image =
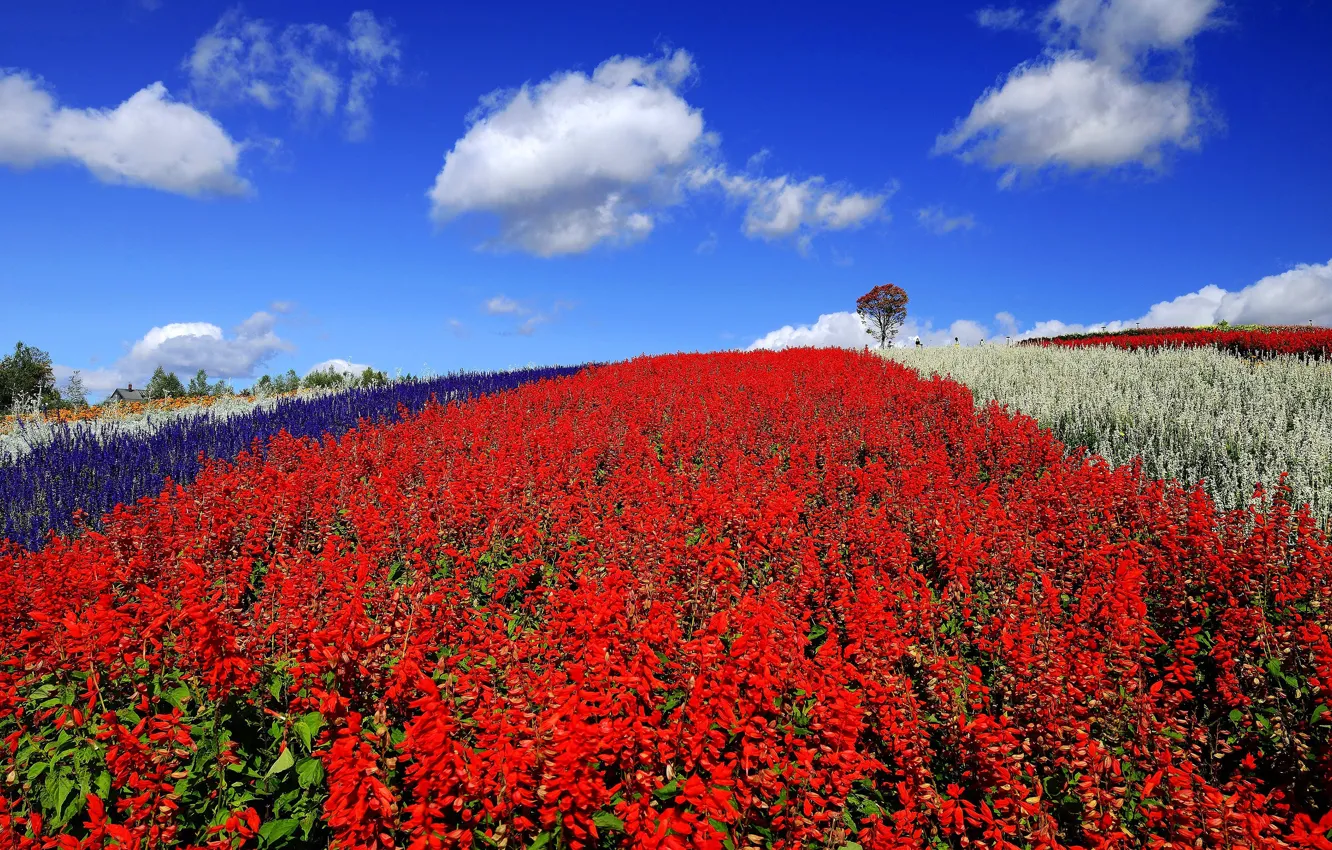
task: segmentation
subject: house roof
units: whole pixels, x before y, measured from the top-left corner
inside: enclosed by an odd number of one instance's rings
[[[122,388],[118,388],[113,391],[111,395],[111,400],[128,401],[144,401],[145,399],[142,391]]]

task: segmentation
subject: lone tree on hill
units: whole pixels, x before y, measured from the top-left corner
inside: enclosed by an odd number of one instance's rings
[[[876,287],[858,299],[856,311],[865,325],[867,333],[878,341],[880,347],[884,347],[896,334],[906,317],[907,293],[895,284],[888,283]]]

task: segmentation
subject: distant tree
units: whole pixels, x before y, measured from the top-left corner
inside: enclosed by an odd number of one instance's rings
[[[86,390],[83,383],[80,370],[74,370],[71,375],[67,383],[64,395],[65,400],[74,408],[81,408],[87,406]]]
[[[388,383],[387,375],[382,371],[376,371],[371,367],[367,366],[360,376],[359,381],[360,386],[367,387],[384,385]]]
[[[186,390],[186,394],[192,397],[205,396],[209,395],[211,389],[206,371],[201,368],[190,382]]]
[[[274,394],[273,385],[273,380],[270,375],[265,374],[258,379],[250,388],[253,395],[260,396],[266,396]]]
[[[894,337],[906,318],[907,293],[896,285],[890,283],[877,286],[857,300],[856,311],[866,328],[867,333],[883,347]]]
[[[149,398],[179,397],[186,394],[185,388],[174,372],[168,373],[159,365],[154,372],[145,390],[145,395]]]
[[[284,375],[280,375],[272,381],[272,393],[279,394],[293,392],[300,388],[300,379],[294,369],[289,369]]]
[[[59,404],[60,396],[55,387],[53,368],[50,355],[46,352],[18,341],[15,346],[14,353],[0,360],[0,412],[6,412],[14,408],[16,402],[37,402],[44,405]]]
[[[228,380],[220,379],[213,383],[209,389],[209,394],[218,397],[235,395],[235,391]]]
[[[331,367],[325,369],[314,371],[307,374],[302,382],[302,386],[307,389],[335,389],[345,386],[353,381],[352,376],[346,373],[340,372]]]

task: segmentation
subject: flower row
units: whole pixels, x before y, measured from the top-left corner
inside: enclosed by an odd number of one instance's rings
[[[207,459],[231,459],[281,433],[318,439],[326,434],[337,436],[364,420],[396,419],[402,412],[420,411],[431,399],[447,402],[512,388],[527,382],[574,372],[580,367],[550,367],[491,373],[460,373],[427,380],[398,382],[384,386],[352,389],[317,395],[287,396],[253,405],[225,404],[222,413],[203,408],[123,424],[94,421],[58,425],[0,467],[0,536],[34,549],[44,545],[52,531],[68,535],[86,521],[96,525],[106,511],[158,493],[168,483],[189,484]]]
[[[1332,818],[1332,553],[1308,516],[1278,496],[1269,510],[1221,513],[1204,494],[1075,457],[1030,418],[974,404],[967,388],[864,353],[799,350],[641,358],[347,432],[338,442],[279,437],[260,455],[208,466],[193,483],[112,515],[101,531],[0,557],[0,831],[18,848],[99,847],[579,848],[1326,847]]]
[[[1332,328],[1297,327],[1209,328],[1160,328],[1113,332],[1098,332],[1029,340],[1025,344],[1070,347],[1106,346],[1124,349],[1214,347],[1234,354],[1251,357],[1264,357],[1274,355],[1301,355],[1322,358],[1332,355]]]

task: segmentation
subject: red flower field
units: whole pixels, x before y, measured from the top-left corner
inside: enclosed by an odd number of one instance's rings
[[[1310,519],[1276,495],[1269,509],[1220,516],[1205,496],[1075,457],[1027,418],[973,406],[969,391],[868,354],[806,350],[641,358],[355,431],[322,445],[279,438],[262,461],[245,456],[114,516],[99,533],[0,556],[0,847],[681,848],[1332,847],[1332,553]]]
[[[1025,344],[1071,347],[1104,346],[1127,349],[1213,347],[1236,354],[1254,357],[1277,355],[1300,355],[1324,358],[1332,355],[1332,329],[1307,327],[1274,327],[1256,328],[1163,328],[1101,333],[1076,334],[1067,336],[1026,340]]]

